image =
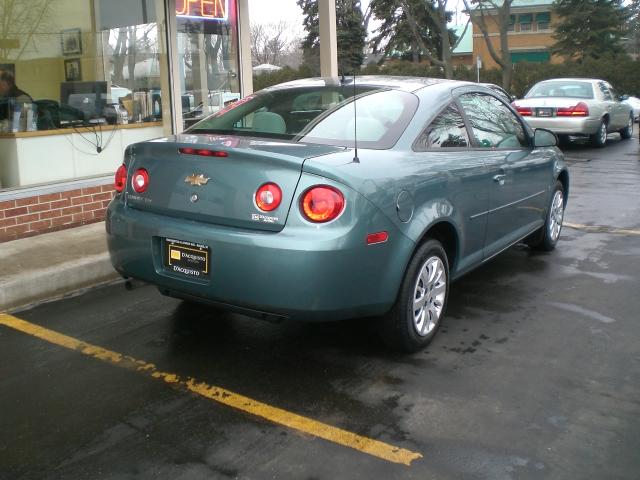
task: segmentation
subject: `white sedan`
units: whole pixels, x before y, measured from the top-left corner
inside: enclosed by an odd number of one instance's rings
[[[635,96],[630,96],[626,97],[625,95],[623,102],[624,103],[628,104],[632,107],[635,121],[638,122],[638,121],[640,117],[640,98],[634,97]]]
[[[633,131],[634,114],[631,106],[621,101],[623,97],[620,97],[609,83],[603,80],[582,78],[561,78],[542,81],[534,85],[521,100],[516,100],[513,105],[524,119],[534,128],[544,128],[552,131],[563,141],[568,140],[569,136],[585,136],[589,138],[592,146],[603,147],[606,143],[608,133],[618,132],[623,139],[631,138]]]

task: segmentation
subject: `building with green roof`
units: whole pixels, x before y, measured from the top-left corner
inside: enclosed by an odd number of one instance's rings
[[[555,56],[551,52],[552,47],[555,42],[553,25],[554,21],[553,6],[554,0],[513,0],[510,11],[510,21],[508,29],[508,44],[513,64],[525,61],[532,62],[549,62],[558,63],[563,61],[562,57]],[[497,64],[490,55],[484,36],[474,22],[472,37],[473,64],[479,56],[485,68],[496,68]],[[500,41],[498,24],[495,19],[497,8],[485,8],[484,12],[490,40],[495,50],[500,52]],[[480,9],[476,7],[470,10],[471,16],[476,18],[480,16]],[[495,5],[500,6],[504,2],[496,1]]]

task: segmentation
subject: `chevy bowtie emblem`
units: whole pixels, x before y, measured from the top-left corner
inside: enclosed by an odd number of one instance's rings
[[[184,181],[189,184],[193,186],[200,186],[205,185],[209,182],[210,178],[206,177],[202,174],[196,175],[195,173],[191,175],[186,177]]]

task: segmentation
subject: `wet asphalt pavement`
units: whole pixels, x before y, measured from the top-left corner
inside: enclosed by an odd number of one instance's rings
[[[563,233],[557,250],[549,254],[536,254],[519,245],[452,285],[448,314],[437,337],[425,352],[401,356],[385,350],[369,327],[369,320],[321,324],[265,323],[237,315],[217,313],[160,296],[153,287],[141,286],[127,292],[120,283],[17,313],[17,317],[52,330],[156,365],[159,369],[219,386],[271,405],[423,455],[406,467],[282,426],[0,325],[0,480],[35,479],[289,479],[637,479],[640,475],[640,155],[637,139],[622,142],[613,134],[604,150],[571,145],[565,152],[570,165],[571,189]],[[605,227],[590,230],[582,225]]]

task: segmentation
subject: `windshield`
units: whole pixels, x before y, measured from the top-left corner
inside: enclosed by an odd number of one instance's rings
[[[548,97],[564,97],[588,99],[594,99],[594,93],[592,84],[588,82],[574,81],[546,81],[534,85],[530,91],[525,96],[525,98]]]
[[[284,139],[299,142],[351,147],[355,145],[354,139],[357,128],[357,144],[363,148],[384,149],[392,147],[397,141],[416,111],[418,104],[418,97],[408,92],[365,86],[354,89],[352,85],[325,87],[300,87],[263,91],[247,97],[201,121],[188,130],[189,133],[210,133]],[[354,111],[354,92],[356,98]]]

